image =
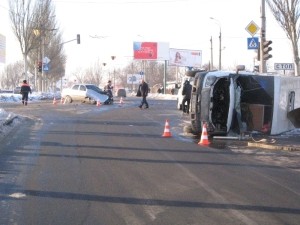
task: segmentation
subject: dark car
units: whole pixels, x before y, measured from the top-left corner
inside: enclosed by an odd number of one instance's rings
[[[118,89],[116,94],[118,98],[119,97],[126,97],[126,90],[122,88]]]

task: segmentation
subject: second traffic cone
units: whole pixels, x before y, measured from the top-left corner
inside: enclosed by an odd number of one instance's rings
[[[54,97],[53,101],[53,105],[56,105],[57,101],[56,103],[56,98]]]
[[[169,122],[170,121],[166,120],[165,125],[164,132],[162,136],[165,137],[171,137],[172,136],[170,130]]]
[[[207,126],[205,122],[203,125],[201,137],[200,141],[197,143],[200,145],[209,145],[210,143],[209,139],[208,141]]]
[[[101,103],[99,99],[96,104],[97,107],[100,107]]]
[[[61,99],[60,103],[63,104],[64,102],[64,98],[62,96]]]
[[[123,104],[123,98],[121,96],[119,104]]]

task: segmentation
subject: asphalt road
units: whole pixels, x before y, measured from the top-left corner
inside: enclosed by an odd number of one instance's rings
[[[243,149],[220,148],[198,145],[194,138],[182,136],[182,128],[185,120],[179,111],[175,110],[176,102],[169,100],[150,100],[150,109],[140,111],[136,98],[126,98],[123,105],[99,106],[82,104],[58,105],[54,106],[50,102],[36,103],[23,107],[15,104],[3,106],[7,109],[27,117],[20,126],[16,128],[5,138],[1,141],[0,160],[0,224],[67,225],[92,225],[96,224],[111,225],[149,225],[226,224],[300,224],[300,187],[299,166],[290,167],[276,164],[273,160],[257,160],[257,154],[250,154]],[[162,137],[167,119],[169,120],[172,137],[168,138]]]

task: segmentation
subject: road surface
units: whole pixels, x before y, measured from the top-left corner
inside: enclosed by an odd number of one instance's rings
[[[53,105],[49,103],[34,103],[25,107],[14,104],[4,106],[9,110],[26,116],[22,124],[1,141],[0,160],[0,224],[71,225],[92,225],[96,224],[111,225],[147,225],[228,224],[273,224],[300,224],[300,187],[299,166],[291,168],[277,164],[272,161],[257,160],[257,154],[245,154],[240,151],[200,145],[193,138],[181,136],[183,119],[180,111],[176,110],[176,102],[171,100],[149,100],[150,108],[146,110],[139,110],[136,98],[127,98],[122,105],[100,106],[81,104]],[[162,137],[166,120],[169,120],[172,137],[166,138]]]

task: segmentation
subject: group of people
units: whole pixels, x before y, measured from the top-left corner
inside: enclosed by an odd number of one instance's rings
[[[186,80],[184,84],[182,92],[183,98],[182,104],[183,108],[183,112],[189,114],[189,109],[191,96],[192,86],[188,80]],[[149,105],[147,99],[149,88],[148,84],[146,83],[144,79],[142,79],[141,83],[139,86],[137,94],[138,97],[142,97],[141,103],[140,103],[139,107],[141,110],[145,104],[145,108],[149,108]],[[30,86],[27,82],[27,80],[23,80],[23,83],[22,83],[20,92],[22,96],[22,102],[23,106],[28,104],[28,97],[29,93],[33,93]],[[112,96],[113,95],[112,90],[113,90],[113,86],[111,85],[111,81],[108,81],[108,82],[104,89]]]
[[[182,104],[182,108],[183,112],[189,114],[190,108],[190,103],[192,91],[192,86],[189,81],[190,80],[186,80],[183,87],[182,92],[183,97]],[[142,97],[141,104],[140,102],[139,108],[142,109],[145,104],[145,108],[149,108],[149,105],[146,99],[149,91],[149,87],[147,83],[146,83],[144,79],[142,79],[141,84],[140,84],[138,89],[137,94],[138,97]]]

